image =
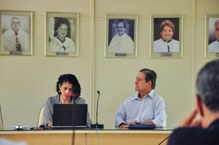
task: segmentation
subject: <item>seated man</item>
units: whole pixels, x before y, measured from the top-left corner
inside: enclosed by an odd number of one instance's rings
[[[156,85],[156,80],[157,76],[155,72],[153,70],[147,69],[141,69],[137,74],[135,84],[135,89],[138,93],[135,94],[127,98],[123,104],[121,105],[116,114],[116,127],[119,128],[128,128],[129,124],[152,124],[157,126],[158,127],[166,127],[166,118],[167,118],[165,110],[165,104],[163,98],[158,94],[154,91],[154,89]]]
[[[200,71],[197,77],[196,84],[196,88],[197,92],[196,97],[196,107],[188,118],[182,123],[180,128],[175,129],[171,135],[170,136],[168,143],[168,145],[219,145],[219,141],[218,137],[219,133],[219,81],[219,60],[215,60],[206,64]],[[195,119],[198,115],[200,119]]]

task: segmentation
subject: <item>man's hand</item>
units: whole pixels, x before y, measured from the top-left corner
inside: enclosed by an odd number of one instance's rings
[[[201,119],[195,120],[195,119],[198,114],[198,109],[196,109],[198,108],[194,109],[190,115],[183,121],[182,122],[180,125],[180,127],[184,127],[189,126],[187,127],[197,126],[201,126]]]
[[[48,124],[48,127],[52,127],[53,125],[52,121],[51,123],[50,121]]]
[[[118,127],[124,129],[127,128],[128,128],[129,125],[127,124],[123,124]]]
[[[122,123],[119,127],[120,128],[128,128],[130,124],[140,124],[140,122],[136,121],[132,122],[127,123],[129,124]]]

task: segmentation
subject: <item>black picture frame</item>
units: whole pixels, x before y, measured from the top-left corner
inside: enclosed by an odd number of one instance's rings
[[[151,33],[150,54],[150,58],[182,58],[183,56],[183,46],[182,48],[183,40],[183,30],[182,32],[183,24],[183,17],[180,15],[164,15],[166,16],[160,15],[151,15]],[[165,27],[165,26],[169,27],[170,31],[172,28],[172,33],[170,34],[169,32],[165,34],[162,31],[165,29],[161,29]],[[163,37],[169,37],[169,38],[168,42],[167,40],[165,41]]]
[[[106,14],[106,35],[105,48],[104,55],[105,57],[116,58],[136,58],[137,56],[137,36],[138,16],[136,15],[131,15],[113,14]]]

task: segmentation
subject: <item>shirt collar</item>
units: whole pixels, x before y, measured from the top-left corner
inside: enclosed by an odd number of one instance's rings
[[[13,32],[18,34],[21,33],[21,30],[16,31],[16,32],[13,30],[11,28],[11,32],[12,30]]]
[[[124,34],[120,36],[118,33],[119,38],[126,37],[127,34],[125,32]]]
[[[168,41],[167,42],[163,39],[162,39],[165,43],[169,43],[173,40],[171,39]]]
[[[59,102],[59,104],[62,104],[60,98],[62,96],[58,95],[57,95]],[[71,98],[71,102],[70,100],[71,104],[75,103],[73,102],[74,100],[72,96]]]
[[[152,99],[154,96],[155,90],[154,92],[153,88],[148,94],[148,97],[149,95]]]
[[[152,89],[148,94],[143,97],[144,100],[146,97],[150,97],[153,98],[154,96],[155,91]],[[137,94],[135,94],[132,100],[140,100],[138,96],[138,92]]]

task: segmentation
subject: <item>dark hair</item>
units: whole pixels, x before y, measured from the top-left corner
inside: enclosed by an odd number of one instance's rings
[[[60,95],[60,92],[59,85],[61,85],[66,82],[68,82],[72,84],[72,92],[76,94],[78,98],[79,95],[80,97],[81,92],[81,88],[80,84],[75,75],[71,74],[62,74],[58,79],[57,83],[56,84],[56,90],[59,95]]]
[[[138,71],[144,73],[145,77],[145,80],[146,82],[151,81],[152,83],[152,88],[154,89],[156,85],[156,83],[157,75],[155,71],[148,69],[145,68]]]
[[[123,23],[125,29],[127,26],[127,22],[123,19],[119,19],[116,25],[116,27],[117,27],[119,23]]]
[[[196,82],[196,85],[197,93],[208,109],[214,112],[217,111],[219,111],[219,60],[215,60],[209,62],[203,66],[198,74]]]
[[[67,30],[68,28],[67,33],[67,37],[71,38],[70,37],[70,33],[71,29],[70,31],[71,27],[70,29],[70,23],[68,19],[60,17],[55,17],[54,20],[55,18],[55,23],[54,28],[55,32],[54,33],[54,37],[58,35],[56,31],[62,24],[66,24],[67,26]]]

